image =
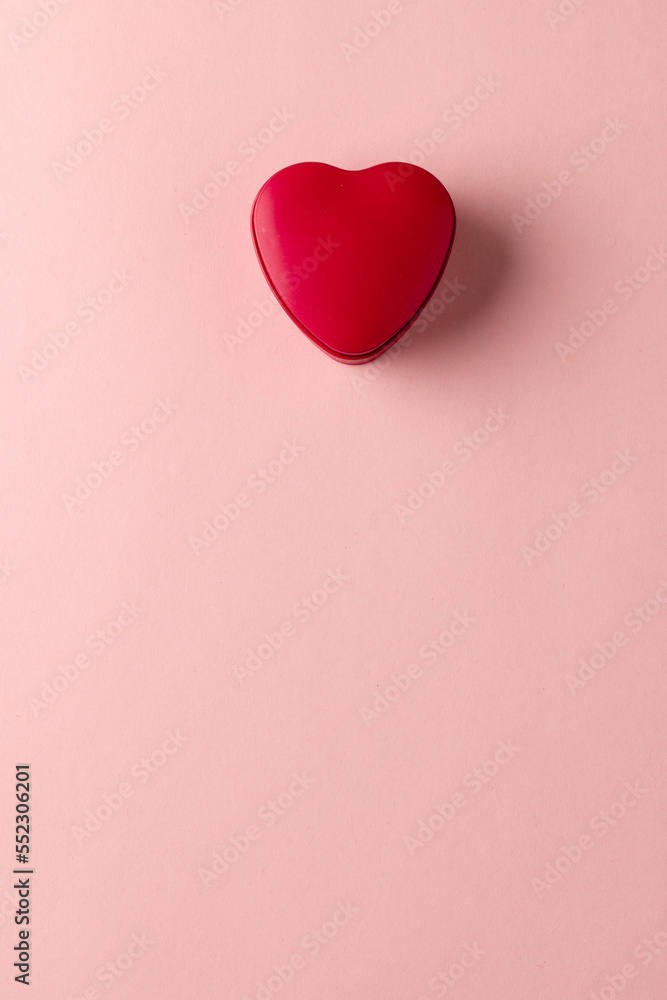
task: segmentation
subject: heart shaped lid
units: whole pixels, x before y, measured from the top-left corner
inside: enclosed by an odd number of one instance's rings
[[[253,206],[251,219],[254,244],[262,269],[276,297],[298,326],[321,348],[337,357],[361,358],[375,353],[406,330],[433,293],[446,264],[455,232],[455,209],[446,188],[432,173],[410,164],[390,162],[351,172],[318,161],[292,164],[273,175],[260,189]]]

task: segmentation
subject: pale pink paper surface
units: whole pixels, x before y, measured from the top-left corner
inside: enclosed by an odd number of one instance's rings
[[[2,175],[0,186],[1,611],[3,626],[0,996],[23,995],[14,977],[14,765],[32,765],[31,994],[35,1000],[228,998],[538,1000],[623,996],[659,1000],[667,993],[667,887],[664,852],[666,545],[665,528],[665,11],[661,1],[562,3],[473,3],[414,0],[392,7],[340,0],[336,3],[70,3],[46,16],[35,0],[8,0],[0,11]],[[351,170],[394,159],[419,160],[447,185],[457,209],[459,226],[438,314],[387,360],[357,369],[333,363],[307,340],[273,302],[255,259],[248,226],[252,197],[273,171],[298,160],[323,160]],[[287,634],[253,674],[236,671],[283,623]],[[99,476],[80,504],[68,498],[98,464]],[[209,178],[232,161],[239,165],[222,191]],[[96,149],[76,145],[107,118]],[[244,143],[270,125],[253,157]],[[431,658],[426,646],[441,635],[448,648]],[[272,464],[264,492],[250,477]],[[252,500],[225,525],[241,492]]]

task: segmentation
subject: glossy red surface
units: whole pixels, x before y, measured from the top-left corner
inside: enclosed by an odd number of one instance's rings
[[[410,164],[391,162],[352,172],[316,161],[290,165],[273,175],[260,190],[253,205],[251,219],[253,239],[258,258],[271,289],[287,313],[310,339],[336,360],[354,364],[368,362],[381,355],[407,331],[434,292],[446,264],[454,238],[455,216],[453,203],[443,184],[430,172]]]

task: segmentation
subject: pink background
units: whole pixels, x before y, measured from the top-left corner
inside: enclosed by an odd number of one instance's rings
[[[1,608],[3,648],[0,940],[2,995],[22,994],[13,977],[14,764],[32,764],[32,996],[35,1000],[313,998],[523,1000],[624,997],[662,1000],[667,973],[667,877],[664,856],[666,546],[665,529],[665,14],[662,0],[561,3],[552,0],[395,4],[359,2],[112,3],[7,0],[0,11],[2,164],[0,190]],[[315,348],[272,301],[251,247],[248,212],[259,185],[286,164],[312,158],[350,169],[419,156],[451,191],[460,224],[436,314],[390,358],[359,369],[336,364]]]

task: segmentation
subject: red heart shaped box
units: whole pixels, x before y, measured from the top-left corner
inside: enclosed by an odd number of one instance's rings
[[[261,267],[273,292],[289,316],[314,343],[337,361],[356,365],[374,360],[391,347],[409,328],[433,294],[442,275],[452,247],[456,223],[452,199],[440,181],[428,171],[407,163],[389,162],[353,172],[315,161],[290,165],[274,174],[261,188],[252,206],[251,225],[254,245]]]

